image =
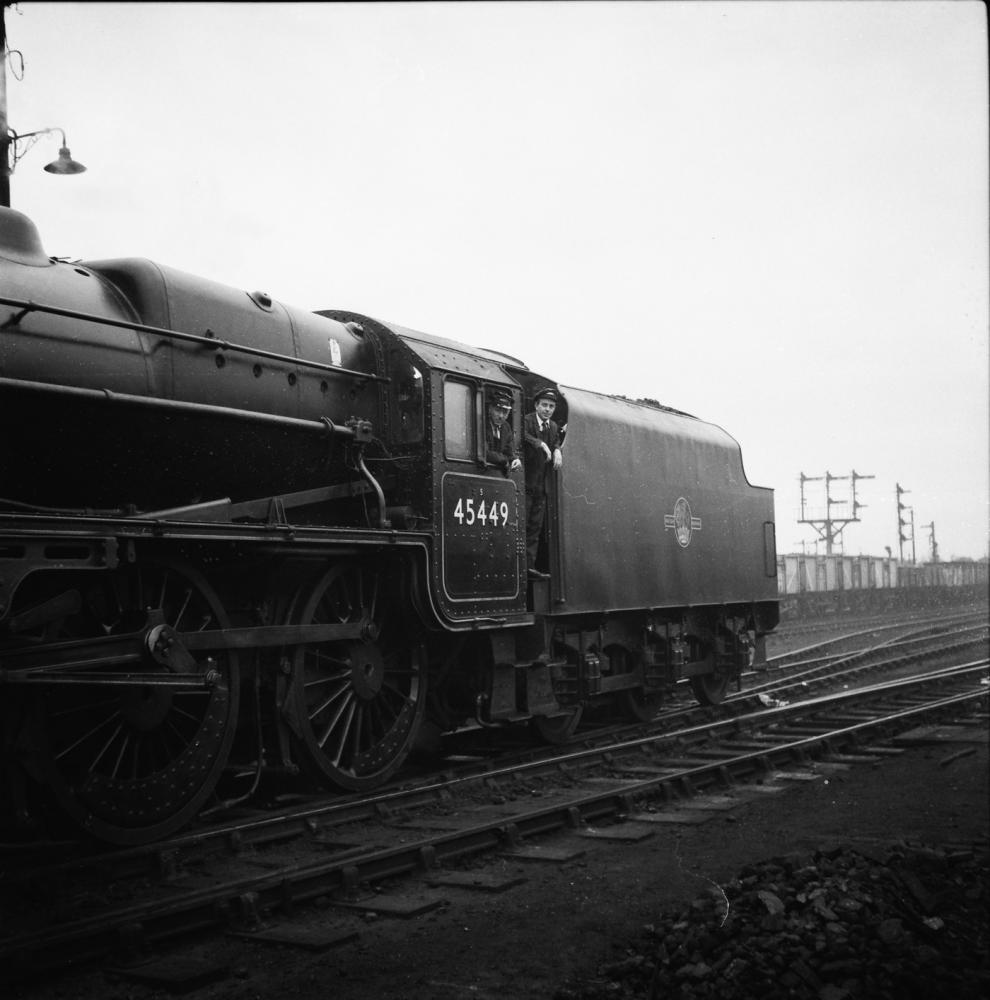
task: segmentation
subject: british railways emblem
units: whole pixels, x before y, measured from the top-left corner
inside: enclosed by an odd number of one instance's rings
[[[676,540],[680,546],[686,548],[690,543],[693,532],[702,529],[702,520],[692,516],[690,505],[685,498],[681,497],[675,502],[673,514],[664,514],[664,529],[674,529]]]

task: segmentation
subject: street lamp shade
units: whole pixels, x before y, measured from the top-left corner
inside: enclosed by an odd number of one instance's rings
[[[85,166],[72,158],[69,148],[65,144],[60,148],[58,159],[44,166],[44,170],[50,173],[60,175],[70,175],[82,173],[86,170]]]

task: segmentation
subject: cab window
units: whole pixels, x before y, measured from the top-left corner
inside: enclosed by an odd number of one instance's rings
[[[444,384],[444,406],[445,454],[448,459],[461,460],[471,460],[474,455],[474,428],[475,424],[473,398],[474,394],[473,387],[466,383],[447,379]]]

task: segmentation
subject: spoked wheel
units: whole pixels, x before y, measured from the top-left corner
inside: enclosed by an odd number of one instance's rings
[[[691,677],[691,685],[698,702],[703,705],[717,705],[723,701],[727,692],[729,679],[726,675],[704,674]]]
[[[43,766],[46,783],[69,818],[100,839],[122,845],[148,843],[176,832],[194,817],[214,789],[227,760],[235,731],[239,694],[238,666],[233,653],[190,651],[182,648],[181,634],[228,627],[228,619],[215,592],[194,568],[175,562],[158,561],[127,568],[109,578],[106,587],[88,593],[84,611],[67,625],[74,635],[139,635],[147,652],[141,663],[103,661],[92,671],[101,675],[85,683],[54,683],[45,689],[39,704]],[[112,675],[136,672],[161,675],[163,683],[121,684]]]
[[[566,714],[551,716],[542,716],[534,717],[531,721],[533,727],[543,741],[549,744],[559,744],[568,741],[578,727],[583,714],[583,706],[578,706]]]
[[[426,696],[426,681],[422,655],[412,635],[404,628],[397,601],[392,601],[385,571],[368,565],[344,564],[324,573],[297,601],[296,624],[359,625],[360,637],[295,646],[292,656],[291,682],[282,710],[304,762],[327,784],[345,790],[366,790],[381,784],[402,764],[413,744],[423,717]]]
[[[642,686],[634,688],[626,689],[616,693],[614,704],[624,715],[636,722],[647,722],[652,720],[661,708],[663,700],[662,692],[648,692]],[[614,644],[605,647],[603,651],[608,656],[613,676],[633,673],[639,665],[635,656],[625,646]]]

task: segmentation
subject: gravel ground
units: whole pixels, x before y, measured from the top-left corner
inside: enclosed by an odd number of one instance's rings
[[[791,997],[843,1000],[858,998],[966,998],[984,995],[987,979],[987,915],[988,759],[986,740],[965,745],[941,743],[915,748],[875,765],[860,765],[738,807],[699,826],[662,826],[646,841],[621,846],[573,838],[587,851],[566,864],[525,865],[510,859],[475,861],[471,867],[525,877],[526,882],[496,896],[451,889],[446,906],[413,920],[357,920],[361,936],[352,943],[318,953],[212,935],[196,951],[196,956],[226,965],[226,978],[195,990],[196,1000],[252,1000],[275,997],[351,1000],[451,1000],[468,997],[507,1000],[594,1000],[598,998]],[[16,988],[11,997],[35,1000],[159,1000],[168,992],[98,971],[69,975],[36,989]],[[322,924],[341,919],[332,909],[296,914],[294,922]]]

